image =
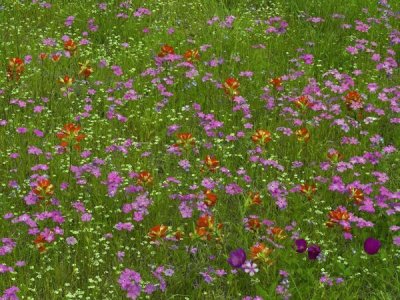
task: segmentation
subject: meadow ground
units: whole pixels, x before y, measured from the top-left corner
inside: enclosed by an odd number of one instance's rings
[[[279,299],[400,299],[400,153],[400,80],[399,63],[400,27],[400,1],[364,0],[242,0],[78,1],[2,0],[0,6],[0,299],[238,299],[242,300]]]

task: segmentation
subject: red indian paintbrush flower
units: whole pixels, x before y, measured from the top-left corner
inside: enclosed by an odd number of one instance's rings
[[[34,194],[36,194],[40,200],[44,199],[49,196],[52,196],[54,193],[54,187],[48,179],[42,179],[36,182],[36,186],[32,190]]]
[[[70,55],[74,55],[77,49],[77,45],[76,44],[73,40],[70,39],[64,42],[64,50],[68,51],[72,54]]]
[[[178,146],[186,149],[191,147],[194,146],[195,142],[195,139],[194,139],[192,134],[190,133],[178,133],[177,136],[178,140],[176,145]]]
[[[194,62],[199,60],[200,58],[199,51],[196,49],[188,50],[184,53],[184,57],[186,61],[190,62]]]
[[[53,62],[58,62],[60,60],[61,56],[60,54],[54,53],[56,54],[52,54],[51,57]]]
[[[275,239],[281,240],[286,238],[287,236],[285,232],[282,228],[278,227],[274,227],[271,229],[271,233]]]
[[[256,131],[251,137],[251,138],[254,143],[261,144],[261,145],[266,144],[272,140],[271,135],[271,134],[269,131],[261,129],[257,130]]]
[[[329,227],[333,227],[335,223],[341,226],[342,226],[344,231],[348,232],[351,230],[350,226],[345,226],[340,222],[347,221],[350,219],[350,215],[345,207],[338,207],[338,208],[334,210],[329,212],[329,221],[325,224]]]
[[[17,57],[13,58],[10,58],[8,63],[7,70],[7,78],[10,80],[14,80],[18,81],[24,70],[24,62],[21,58]]]
[[[300,188],[300,192],[301,192],[307,196],[308,200],[310,200],[312,199],[312,195],[317,191],[316,185],[314,184],[302,184]]]
[[[223,84],[223,87],[226,94],[231,96],[233,97],[239,95],[239,93],[238,89],[240,86],[240,84],[237,79],[233,78],[227,78]]]
[[[349,91],[345,97],[345,102],[349,110],[350,109],[354,109],[354,106],[360,106],[360,108],[361,108],[363,101],[361,95],[356,91]]]
[[[168,226],[162,225],[157,225],[153,227],[152,227],[149,232],[148,235],[153,240],[157,239],[158,238],[164,238],[166,235],[168,228]]]
[[[300,129],[295,131],[298,141],[303,142],[308,142],[310,138],[310,134],[307,128],[302,128]]]
[[[40,234],[35,238],[34,242],[35,246],[36,246],[40,253],[43,253],[47,251],[45,250],[47,250],[45,245],[46,241],[44,237]]]
[[[281,77],[278,77],[271,79],[270,82],[276,90],[278,90],[282,88],[282,79]]]
[[[356,91],[352,91],[348,92],[344,99],[348,110],[358,111],[357,112],[357,119],[362,120],[363,116],[362,112],[363,106],[363,100],[360,94]]]
[[[350,188],[350,199],[355,201],[354,202],[358,205],[361,205],[364,200],[364,195],[362,190],[360,189],[354,188]]]
[[[213,156],[207,155],[204,161],[205,164],[209,171],[214,172],[219,168],[219,161]]]
[[[271,265],[273,263],[270,257],[269,257],[272,252],[274,251],[273,249],[268,247],[263,243],[257,243],[250,248],[250,255],[253,260],[258,260],[266,263],[269,265]]]
[[[58,81],[60,84],[64,84],[67,87],[71,86],[74,81],[74,78],[73,77],[69,77],[68,75],[63,76],[65,77],[60,77]]]
[[[197,223],[196,222],[197,227],[213,228],[214,224],[214,217],[210,215],[204,214],[198,218]]]
[[[137,184],[144,186],[145,185],[149,185],[153,182],[153,178],[151,174],[150,173],[146,171],[143,171],[139,173],[137,181]]]
[[[251,192],[250,191],[249,195],[251,199],[251,203],[255,205],[260,205],[262,202],[260,197],[260,193],[256,192],[257,193]]]
[[[167,55],[171,54],[175,54],[174,49],[173,47],[167,44],[166,44],[161,47],[161,51],[159,52],[158,57],[165,57]]]
[[[252,216],[246,221],[245,225],[246,229],[250,230],[251,231],[256,231],[261,227],[261,223],[259,218],[255,216]]]
[[[327,156],[328,159],[333,162],[336,163],[339,161],[343,160],[343,154],[342,154],[338,151],[334,149],[330,150],[329,149]]]
[[[79,73],[79,75],[84,77],[87,78],[93,73],[93,68],[89,65],[89,61],[84,62],[86,63],[79,63],[80,68]]]
[[[197,235],[203,239],[209,240],[211,239],[211,235],[214,231],[215,230],[214,221],[214,217],[210,215],[206,214],[205,214],[201,216],[200,216],[197,221],[195,230]],[[222,224],[218,224],[216,228],[218,230],[222,228]]]
[[[204,202],[208,207],[213,207],[216,203],[218,198],[217,195],[210,190],[205,190],[204,193],[205,197]]]
[[[43,52],[39,54],[39,58],[43,61],[44,60],[48,57],[48,54],[47,53],[43,53]]]
[[[177,231],[173,233],[173,235],[177,241],[181,241],[183,238],[185,234],[184,233],[184,232],[178,229]]]
[[[301,109],[311,108],[313,106],[309,99],[307,95],[302,95],[294,101],[295,106]]]
[[[246,205],[261,205],[262,201],[261,200],[260,193],[256,192],[249,192],[246,201]]]
[[[81,129],[80,125],[77,125],[70,123],[66,124],[65,124],[61,132],[57,133],[57,137],[61,140],[60,146],[62,147],[66,147],[69,145],[73,146],[76,150],[80,150],[80,144],[79,146],[80,141],[84,139],[86,136],[85,134],[81,134],[79,133]]]

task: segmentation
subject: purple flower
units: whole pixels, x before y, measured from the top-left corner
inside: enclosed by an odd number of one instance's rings
[[[77,242],[76,238],[72,236],[71,237],[67,237],[66,240],[67,244],[70,245],[75,245]]]
[[[125,256],[125,252],[123,251],[118,251],[117,254],[118,259],[120,262],[124,260],[123,259]]]
[[[64,24],[67,28],[68,27],[72,26],[73,22],[74,22],[75,18],[74,16],[68,16],[65,21]]]
[[[230,254],[228,260],[227,260],[230,265],[235,268],[239,268],[243,265],[246,260],[246,255],[245,251],[241,248],[239,248],[235,250],[230,252]]]
[[[111,66],[111,68],[113,72],[116,76],[120,76],[123,75],[123,71],[121,67],[116,65],[112,65],[114,66]]]
[[[370,237],[366,239],[364,243],[364,250],[367,254],[372,255],[376,254],[379,250],[381,246],[381,242],[378,240]]]
[[[307,244],[306,240],[302,239],[296,239],[295,242],[296,250],[295,248],[296,252],[301,253],[305,252],[307,249]]]
[[[90,222],[92,218],[92,215],[89,213],[84,213],[83,215],[82,213],[81,220],[83,222]]]
[[[15,294],[21,290],[16,286],[12,286],[4,291],[3,295],[0,295],[0,299],[3,300],[16,300],[20,298]]]
[[[225,188],[226,193],[230,195],[236,195],[242,193],[243,191],[241,187],[235,183],[230,183],[232,184],[228,184]]]
[[[120,275],[118,282],[122,290],[126,291],[127,293],[127,297],[130,299],[137,299],[141,292],[141,275],[133,270],[126,268]]]
[[[312,245],[308,247],[308,258],[312,260],[315,260],[317,258],[321,251],[320,247],[317,245]]]
[[[117,223],[114,227],[116,230],[121,231],[123,230],[130,231],[133,229],[133,225],[132,224],[128,222],[126,223],[118,222],[120,223]]]
[[[254,276],[259,270],[257,267],[257,264],[252,262],[248,260],[248,262],[247,260],[243,266],[244,271],[250,275],[250,276]]]
[[[140,8],[137,9],[134,14],[135,17],[140,17],[144,15],[151,15],[151,11],[149,9],[140,7]]]

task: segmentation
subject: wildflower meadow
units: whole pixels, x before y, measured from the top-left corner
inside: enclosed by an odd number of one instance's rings
[[[37,300],[70,299],[251,300],[400,299],[400,1],[396,0],[125,0],[94,1],[90,0],[0,0],[0,300],[31,299]]]

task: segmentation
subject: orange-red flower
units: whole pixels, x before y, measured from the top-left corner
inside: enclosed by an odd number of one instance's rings
[[[73,77],[69,77],[68,75],[63,76],[65,77],[60,77],[58,81],[60,84],[64,84],[67,87],[71,86],[74,81],[74,78]]]
[[[61,132],[57,133],[57,137],[61,140],[60,146],[65,147],[66,147],[71,144],[75,144],[72,146],[77,150],[81,149],[80,148],[80,144],[79,146],[80,141],[84,139],[87,136],[79,133],[81,129],[80,125],[76,125],[71,123],[67,123],[69,124],[65,124]]]
[[[47,53],[43,53],[43,52],[39,54],[39,57],[42,61],[46,59],[48,55]]]
[[[174,49],[173,47],[167,44],[166,44],[161,47],[161,50],[158,55],[159,57],[163,57],[169,54],[175,54]]]
[[[270,257],[269,257],[272,252],[274,251],[273,249],[268,247],[263,243],[257,243],[250,248],[250,255],[253,260],[257,260],[262,261],[270,265],[272,264],[272,261]]]
[[[254,143],[261,144],[266,144],[272,140],[271,135],[271,134],[269,131],[261,129],[257,130],[256,131],[252,136],[251,138]]]
[[[209,171],[214,172],[219,168],[219,161],[213,156],[207,155],[204,161],[205,164]]]
[[[213,207],[216,203],[218,199],[217,195],[210,190],[205,190],[204,193],[205,197],[204,202],[208,207]]]
[[[74,55],[77,49],[77,45],[76,44],[73,40],[70,39],[64,42],[64,50],[68,51],[72,54],[70,55]]]
[[[179,133],[178,135],[177,133],[178,140],[176,145],[186,149],[191,147],[195,145],[195,139],[194,139],[192,134],[190,133]]]
[[[189,62],[194,62],[199,60],[200,58],[199,51],[196,49],[190,49],[192,50],[187,50],[184,54],[184,58]]]
[[[84,62],[86,63],[79,63],[80,68],[79,73],[79,75],[84,77],[87,78],[93,73],[93,68],[89,65],[89,61]]]
[[[261,223],[258,217],[254,216],[253,218],[253,216],[249,218],[248,219],[245,224],[245,227],[250,230],[252,231],[256,231],[261,227]]]
[[[152,240],[154,240],[158,238],[164,238],[166,235],[168,228],[168,226],[162,225],[157,225],[153,227],[152,227],[149,232],[148,235]]]
[[[202,214],[198,219],[196,224],[197,226],[198,227],[202,227],[212,229],[214,225],[214,217],[210,215],[206,214]]]
[[[300,129],[295,131],[298,141],[303,142],[308,142],[310,138],[310,134],[307,128],[302,128]]]
[[[18,81],[23,72],[25,68],[24,66],[24,62],[21,58],[17,57],[13,58],[10,58],[8,63],[7,70],[7,78],[10,80],[14,80]]]
[[[344,155],[339,152],[340,151],[335,150],[331,150],[333,151],[329,151],[327,155],[327,158],[331,161],[335,163],[337,163],[339,161],[343,160]]]
[[[232,96],[232,97],[235,96],[239,95],[239,93],[238,89],[240,86],[240,84],[237,79],[233,78],[227,78],[223,84],[223,87],[226,94]]]
[[[52,196],[54,193],[54,187],[48,179],[42,179],[36,182],[36,186],[32,190],[34,194],[36,194],[40,200],[41,200],[49,196]]]
[[[314,184],[302,184],[300,188],[300,192],[301,192],[307,196],[308,200],[310,200],[312,199],[312,195],[317,191],[316,185]]]
[[[294,101],[295,106],[301,109],[311,108],[312,107],[312,103],[309,100],[308,96],[306,95],[302,95]]]
[[[200,216],[197,221],[195,230],[197,235],[203,239],[209,240],[211,239],[211,235],[217,230],[221,229],[223,225],[219,223],[215,229],[214,222],[214,217],[210,215],[206,214],[205,214],[201,216]]]
[[[261,200],[260,193],[256,192],[249,192],[248,195],[246,202],[246,205],[261,205],[262,201]]]
[[[338,207],[338,208],[334,210],[329,212],[329,221],[325,223],[328,227],[332,227],[335,225],[333,224],[338,224],[342,221],[346,221],[349,220],[350,216],[346,208],[340,207]],[[343,228],[345,231],[349,231],[350,229],[350,227],[345,227]]]
[[[272,79],[271,78],[270,82],[273,86],[276,89],[280,89],[282,86],[282,79],[281,77],[277,77]]]
[[[275,239],[282,240],[280,239],[285,239],[287,236],[285,232],[282,228],[278,227],[273,227],[271,230],[271,232]]]
[[[146,171],[143,171],[138,174],[137,184],[144,186],[145,185],[149,185],[153,182],[153,178],[151,174],[150,173]]]
[[[345,97],[345,102],[348,108],[348,109],[352,109],[352,105],[355,104],[357,104],[362,105],[363,101],[361,95],[356,91],[349,91]]]
[[[60,60],[61,56],[60,54],[54,53],[56,54],[52,54],[51,57],[53,61],[54,62],[58,62]]]
[[[36,237],[34,241],[35,246],[36,246],[40,253],[43,253],[47,251],[45,250],[47,250],[45,245],[46,241],[44,237],[40,234],[37,236]]]
[[[184,232],[180,230],[178,230],[173,234],[176,239],[177,240],[179,241],[183,239],[184,235]]]
[[[358,205],[362,204],[362,203],[364,200],[364,195],[362,190],[360,189],[354,188],[350,188],[350,199],[353,200]]]

